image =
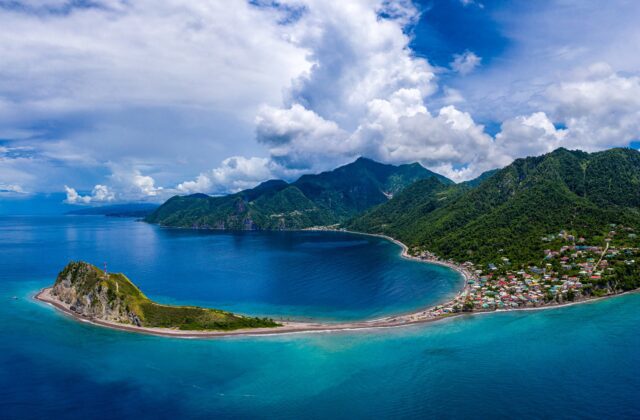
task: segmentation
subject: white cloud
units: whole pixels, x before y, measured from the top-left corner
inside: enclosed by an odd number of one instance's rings
[[[481,62],[481,58],[474,53],[470,51],[466,51],[463,53],[454,55],[454,60],[450,64],[452,70],[462,75],[466,75],[470,73],[474,70],[479,66]]]
[[[73,188],[69,187],[66,185],[64,186],[66,194],[66,202],[70,204],[82,204],[101,203],[115,201],[115,195],[107,186],[98,184],[94,186],[91,194],[85,195],[81,195]]]
[[[527,116],[518,116],[502,122],[501,132],[496,135],[496,147],[504,153],[514,157],[533,155],[549,152],[560,146],[572,149],[594,151],[617,146],[626,146],[632,141],[640,138],[640,78],[636,76],[625,77],[615,72],[605,63],[598,62],[574,72],[572,79],[548,86],[545,93],[538,100],[539,107],[547,110],[535,112]]]
[[[165,192],[163,187],[156,187],[155,180],[151,175],[143,175],[140,170],[134,167],[117,164],[110,164],[112,173],[109,177],[110,182],[118,192],[118,198],[122,201],[158,200],[165,198]]]
[[[35,191],[65,184],[86,190],[97,183],[119,200],[161,200],[171,193],[238,191],[273,177],[291,178],[301,173],[329,169],[361,155],[395,163],[418,161],[459,181],[523,155],[544,153],[560,145],[594,150],[625,144],[640,137],[640,54],[634,54],[640,35],[634,18],[640,10],[632,1],[605,10],[595,2],[566,3],[561,9],[553,2],[522,12],[520,7],[506,8],[497,18],[511,44],[502,56],[483,59],[470,50],[455,56],[449,70],[436,68],[412,51],[410,25],[418,21],[419,12],[410,1],[362,0],[291,0],[223,3],[207,1],[100,0],[85,4],[65,0],[28,1],[23,8],[0,8],[0,126],[13,143],[0,147],[0,178],[4,184]],[[493,139],[477,121],[502,121],[501,132]],[[55,127],[73,127],[62,133],[49,133],[42,122],[56,121]],[[431,95],[438,90],[437,75],[446,81],[436,107]],[[99,192],[83,196],[73,189],[77,202],[97,199]],[[483,6],[478,1],[460,0],[463,5]],[[207,169],[228,155],[216,169]],[[483,71],[474,71],[483,62]]]
[[[467,101],[465,107],[477,119],[501,122],[519,115],[527,115],[539,111],[545,111],[552,119],[556,118],[544,102],[547,88],[581,78],[575,74],[576,67],[585,69],[595,62],[605,62],[615,71],[624,76],[638,75],[640,71],[640,31],[637,24],[637,17],[640,13],[640,2],[630,1],[613,1],[610,8],[603,8],[601,2],[596,0],[564,0],[532,3],[507,2],[497,10],[493,7],[495,23],[508,46],[498,56],[488,57],[482,72],[474,72],[451,83],[453,87],[462,91]]]
[[[268,158],[251,157],[251,158],[237,156],[225,159],[219,167],[205,173],[201,173],[195,180],[184,182],[178,185],[176,189],[180,193],[185,193],[189,194],[197,192],[215,194],[221,194],[231,192],[237,192],[241,190],[254,187],[261,182],[274,178],[280,178],[288,175],[286,169],[280,167]]]
[[[501,130],[496,136],[497,147],[508,156],[515,157],[531,156],[549,152],[561,146],[568,146],[563,142],[567,134],[568,130],[564,129],[557,129],[548,117],[544,112],[539,112],[526,116],[519,116],[508,120],[502,123]]]
[[[112,172],[108,179],[110,185],[97,184],[93,188],[91,194],[83,195],[79,194],[76,189],[65,185],[65,189],[67,197],[65,201],[71,204],[90,204],[117,201],[156,201],[166,199],[173,191],[156,186],[154,178],[148,175],[143,175],[138,169],[127,167],[120,165],[111,165]]]
[[[436,89],[434,70],[425,59],[414,56],[409,47],[410,39],[403,30],[404,26],[418,17],[417,10],[404,3],[396,3],[401,9],[386,13],[391,19],[381,19],[378,14],[388,2],[353,1],[348,8],[332,1],[306,1],[307,11],[292,31],[296,44],[310,51],[310,57],[315,63],[308,72],[297,78],[286,95],[283,107],[265,106],[256,117],[256,136],[258,141],[268,147],[269,159],[261,163],[262,168],[286,168],[311,172],[329,169],[362,155],[393,163],[419,161],[427,166],[439,169],[458,181],[507,162],[507,156],[497,151],[490,136],[470,116],[451,105],[465,101],[460,92],[450,87],[446,88],[448,105],[433,114],[427,109],[426,100]],[[219,190],[222,177],[206,173],[178,187],[189,191]],[[456,58],[454,66],[457,72],[466,74],[472,71],[482,59],[468,51]],[[251,180],[242,187],[257,183],[256,172],[233,171],[233,175]],[[230,172],[223,167],[214,171]]]
[[[569,147],[578,147],[588,150],[596,150],[613,146],[625,146],[631,141],[640,138],[640,77],[636,76],[625,77],[612,71],[610,67],[604,63],[597,63],[588,67],[578,80],[564,82],[547,88],[546,96],[551,113],[556,120],[564,123],[568,129],[566,142]]]
[[[71,13],[37,16],[14,11],[0,11],[0,22],[8,25],[0,35],[0,52],[8,59],[0,69],[0,97],[10,99],[9,114],[0,113],[0,119],[15,118],[11,110],[24,109],[31,114],[60,115],[82,109],[115,109],[134,106],[173,106],[201,109],[230,109],[255,123],[256,140],[267,148],[268,157],[231,157],[219,166],[177,186],[179,192],[201,191],[218,193],[246,188],[271,177],[291,177],[303,171],[327,170],[363,154],[393,163],[418,160],[429,166],[446,168],[448,174],[460,178],[459,169],[493,164],[501,160],[491,154],[491,140],[469,115],[450,105],[432,114],[424,101],[437,90],[436,73],[427,60],[412,53],[406,25],[416,22],[420,12],[408,1],[397,2],[354,0],[347,5],[337,1],[311,0],[282,2],[289,7],[304,8],[304,12],[284,26],[277,23],[285,12],[269,3],[255,7],[243,3],[231,8],[214,2],[142,1],[134,3],[102,2],[102,8],[72,8]],[[170,161],[194,162],[204,157],[211,141],[193,147],[193,143],[162,140],[164,126],[153,133],[117,121],[105,121],[88,131],[39,145],[40,155],[49,160],[60,160],[74,166],[110,168],[109,185],[119,199],[161,199],[175,190],[157,186],[157,174],[142,173],[139,167],[166,177],[158,168]],[[481,59],[468,51],[454,64],[459,73],[469,73]],[[448,105],[463,102],[462,94],[454,88],[448,88]],[[149,154],[160,150],[165,158],[149,164]],[[128,160],[134,165],[114,165],[109,162]],[[35,68],[28,80],[23,77],[26,68]],[[117,154],[126,149],[130,155],[124,160]],[[17,86],[22,95],[6,95]],[[132,120],[140,121],[145,116],[137,112]],[[29,37],[15,37],[19,33],[30,33]],[[195,150],[184,156],[183,150]]]
[[[298,35],[300,44],[311,51],[311,56],[316,62],[309,72],[296,79],[283,108],[268,107],[263,109],[256,120],[258,141],[268,146],[271,160],[286,167],[315,171],[328,169],[362,155],[388,162],[399,163],[418,161],[428,166],[441,168],[456,179],[474,174],[484,168],[488,169],[505,160],[494,156],[491,137],[469,115],[451,106],[444,107],[434,115],[427,109],[426,100],[436,89],[434,70],[427,61],[412,54],[409,45],[410,39],[403,31],[404,25],[419,16],[414,8],[405,8],[402,19],[380,19],[369,1],[357,1],[347,8],[332,2],[310,1],[306,18],[301,19]],[[455,63],[458,72],[467,73],[480,63],[480,58],[469,51]],[[465,101],[459,91],[448,87],[448,105]],[[463,173],[459,168],[472,167]]]
[[[441,108],[435,116],[428,111],[417,92],[408,90],[398,92],[388,100],[378,100],[370,102],[370,113],[353,135],[354,141],[369,156],[388,162],[401,163],[417,161],[450,177],[456,181],[503,163],[504,159],[494,154],[493,139],[484,132],[484,127],[475,123],[469,114],[459,110],[452,105]],[[465,171],[457,169],[471,165],[473,169]]]
[[[0,55],[4,58],[0,70],[0,96],[8,99],[18,111],[28,110],[48,114],[78,110],[138,105],[219,106],[233,106],[238,112],[254,110],[257,96],[261,100],[278,100],[282,86],[308,68],[305,52],[284,38],[277,23],[279,15],[252,6],[246,2],[236,2],[232,8],[223,2],[166,0],[162,1],[142,0],[131,2],[111,0],[92,1],[93,7],[79,7],[76,2],[54,1],[39,5],[42,10],[65,6],[67,13],[30,13],[20,8],[1,8],[0,16]],[[33,7],[42,2],[31,2]]]
[[[273,160],[284,166],[291,168],[308,169],[314,167],[318,159],[326,159],[341,152],[349,152],[343,148],[347,133],[340,129],[335,122],[326,120],[315,113],[298,104],[294,104],[289,109],[279,109],[271,107],[265,107],[258,116],[256,120],[257,128],[257,140],[269,146],[269,151]]]
[[[132,185],[136,187],[140,192],[144,196],[148,196],[152,197],[157,195],[162,189],[162,187],[155,187],[155,181],[152,177],[143,175],[139,171],[135,171],[133,175],[132,181]]]
[[[26,194],[26,191],[20,186],[21,185],[0,183],[0,195],[4,195],[11,194],[9,195],[20,194]]]
[[[443,89],[443,93],[442,102],[447,105],[465,102],[465,98],[459,90],[452,88],[446,85]]]
[[[352,2],[346,8],[339,2],[307,1],[308,13],[300,20],[295,32],[299,45],[311,51],[310,57],[316,63],[308,72],[296,79],[288,94],[283,108],[265,107],[257,118],[257,139],[269,147],[270,156],[274,162],[290,168],[313,170],[328,169],[362,154],[390,161],[399,161],[410,156],[414,160],[427,154],[435,160],[437,155],[450,156],[454,154],[451,145],[437,146],[437,138],[430,139],[432,147],[415,154],[425,142],[411,137],[406,133],[412,129],[403,125],[413,123],[413,129],[418,130],[417,114],[426,119],[432,119],[423,100],[436,90],[434,70],[425,59],[414,56],[409,47],[410,39],[403,30],[405,25],[418,19],[418,12],[409,2],[393,3],[395,9],[389,10],[391,2],[373,2],[361,0]],[[383,10],[392,18],[382,20],[378,14]],[[449,127],[444,124],[441,129],[448,133]]]
[[[129,160],[163,168],[161,184],[171,184],[194,171],[202,170],[222,156],[243,152],[255,144],[252,138],[254,116],[262,105],[280,103],[283,89],[311,67],[307,50],[292,41],[287,25],[279,24],[286,12],[275,8],[255,6],[246,1],[226,2],[165,0],[160,1],[144,0],[135,1],[103,0],[84,2],[58,0],[30,1],[0,8],[0,138],[27,143],[37,149],[39,157],[28,171],[36,175],[33,183],[36,191],[52,191],[64,183],[76,185],[77,167],[83,167],[90,179],[82,179],[85,188],[100,182],[111,161]],[[43,127],[35,132],[28,127]]]
[[[435,116],[429,112],[418,89],[400,89],[385,99],[374,99],[369,102],[367,112],[353,132],[342,130],[335,124],[298,105],[286,110],[271,110],[260,119],[258,127],[258,137],[270,146],[271,159],[288,167],[325,169],[322,164],[334,167],[337,161],[343,163],[359,155],[363,155],[386,162],[401,163],[418,161],[429,167],[437,167],[446,175],[459,180],[507,162],[504,156],[496,154],[492,138],[484,132],[484,127],[476,124],[468,113],[461,112],[453,106],[443,107]],[[467,169],[463,172],[454,168],[463,166]]]
[[[408,23],[416,20],[419,14],[409,1],[397,2],[354,0],[347,5],[339,1],[309,0],[304,2],[307,7],[307,12],[293,29],[294,38],[299,46],[310,52],[309,57],[313,64],[309,71],[296,78],[287,96],[286,108],[297,103],[314,112],[325,119],[334,121],[342,127],[353,127],[359,117],[366,113],[368,101],[378,98],[385,98],[402,88],[416,88],[425,97],[436,90],[434,70],[426,60],[415,56],[409,47],[411,39],[403,30]],[[387,19],[379,18],[382,12],[392,18]]]

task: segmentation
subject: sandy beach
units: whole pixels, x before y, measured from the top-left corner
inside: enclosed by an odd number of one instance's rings
[[[242,329],[227,331],[189,331],[174,329],[141,327],[85,317],[71,310],[69,306],[54,298],[51,294],[51,288],[45,288],[35,295],[35,299],[48,304],[77,320],[100,326],[126,331],[162,336],[189,338],[200,338],[245,335],[262,335],[285,334],[307,332],[329,332],[349,330],[389,328],[435,321],[463,314],[455,314],[445,317],[440,317],[429,316],[428,310],[370,320],[340,323],[300,322],[291,321],[281,322],[282,326],[273,328],[262,328]]]

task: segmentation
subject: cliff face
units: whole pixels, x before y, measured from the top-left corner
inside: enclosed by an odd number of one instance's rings
[[[140,326],[141,322],[140,317],[132,310],[118,291],[118,283],[113,278],[89,264],[82,262],[71,262],[59,275],[50,294],[55,297],[64,304],[68,305],[70,310],[86,317]]]

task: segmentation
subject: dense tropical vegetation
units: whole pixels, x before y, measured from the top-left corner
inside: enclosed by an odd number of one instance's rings
[[[570,151],[562,148],[542,156],[516,160],[510,165],[492,174],[474,187],[472,183],[456,186],[416,184],[385,203],[346,223],[346,227],[367,232],[388,234],[412,246],[429,250],[445,258],[485,264],[507,255],[512,262],[523,265],[539,263],[548,244],[539,239],[550,233],[566,230],[587,238],[597,238],[611,224],[640,227],[640,152],[629,149],[615,149],[591,154],[579,151]],[[419,197],[406,197],[414,190]]]

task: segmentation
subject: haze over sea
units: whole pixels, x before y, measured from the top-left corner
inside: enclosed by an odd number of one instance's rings
[[[244,313],[301,319],[310,317],[328,320],[363,319],[413,310],[446,299],[460,287],[460,277],[448,269],[401,259],[398,246],[378,238],[332,232],[228,233],[164,229],[134,221],[93,216],[0,217],[0,418],[112,418],[125,415],[141,418],[201,417],[321,417],[346,418],[355,416],[484,418],[493,417],[638,418],[640,414],[640,294],[631,294],[607,300],[544,311],[526,311],[463,317],[412,327],[379,330],[197,340],[156,337],[110,330],[78,322],[31,298],[37,290],[52,283],[58,271],[71,259],[82,259],[127,274],[150,298],[167,303],[189,303],[222,308]]]

